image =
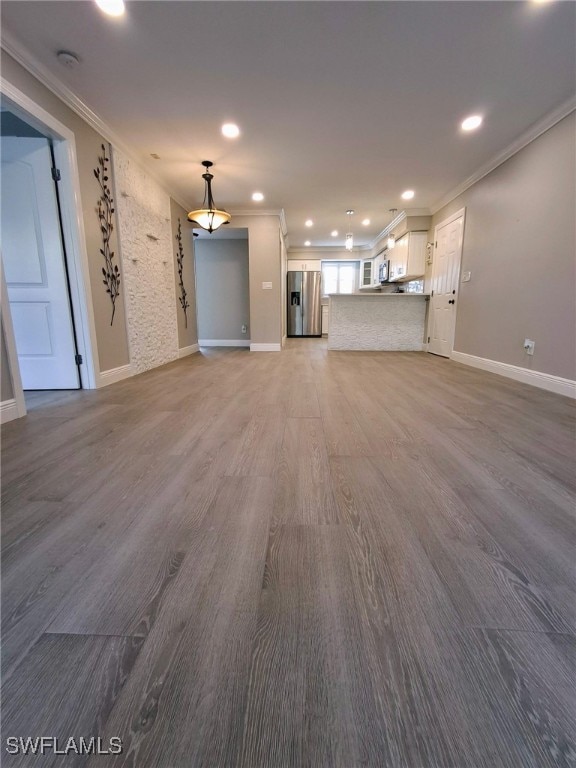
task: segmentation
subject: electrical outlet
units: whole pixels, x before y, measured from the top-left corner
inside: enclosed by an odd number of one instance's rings
[[[241,330],[241,331],[243,334],[247,333],[247,325],[245,324],[243,324]]]
[[[525,339],[524,344],[524,349],[526,353],[526,354],[531,356],[534,355],[535,342],[534,341],[529,339]]]

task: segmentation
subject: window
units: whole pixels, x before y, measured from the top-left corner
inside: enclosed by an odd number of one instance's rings
[[[358,262],[354,261],[322,261],[322,292],[324,297],[330,294],[350,294],[354,292],[357,286],[358,280]]]

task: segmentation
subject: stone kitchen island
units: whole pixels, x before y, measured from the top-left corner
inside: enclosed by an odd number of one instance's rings
[[[331,294],[329,305],[329,321],[328,350],[401,351],[422,351],[424,346],[428,299],[428,295],[413,293],[359,293],[355,294]]]

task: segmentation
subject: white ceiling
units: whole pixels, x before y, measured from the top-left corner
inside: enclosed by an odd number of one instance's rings
[[[193,208],[203,200],[202,159],[215,162],[213,190],[217,204],[230,210],[285,209],[291,247],[299,247],[309,238],[314,246],[342,244],[348,207],[356,209],[353,224],[356,243],[369,242],[390,222],[389,208],[405,208],[399,194],[409,187],[416,191],[413,208],[430,208],[544,116],[572,96],[575,89],[575,37],[576,5],[572,2],[267,2],[214,2],[128,1],[126,15],[118,21],[103,15],[91,0],[56,1],[2,0],[2,25],[8,39],[30,51],[35,59],[86,103],[149,165],[172,193]],[[485,125],[475,134],[462,134],[458,123],[470,113],[483,113]],[[82,64],[70,71],[55,58],[61,48],[77,53]],[[236,121],[243,132],[238,140],[223,139],[219,128],[224,121]],[[264,203],[252,203],[250,194],[257,189],[265,194]],[[303,223],[310,216],[316,224],[309,230]],[[360,226],[363,217],[371,218],[371,227]],[[341,238],[330,238],[330,230],[338,228]]]

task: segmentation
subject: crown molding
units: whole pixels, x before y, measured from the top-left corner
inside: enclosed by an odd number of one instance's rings
[[[430,209],[431,215],[435,214],[445,206],[517,153],[571,113],[576,110],[576,95],[571,97],[532,125],[503,150],[494,156],[463,182],[441,198]]]
[[[106,140],[137,164],[146,173],[173,199],[184,209],[189,210],[193,207],[187,202],[178,197],[166,187],[164,180],[159,177],[155,169],[126,142],[80,98],[32,55],[25,47],[3,28],[0,35],[0,47],[28,72],[40,82]]]
[[[281,218],[283,213],[283,209],[261,209],[257,210],[228,208],[228,212],[233,216],[275,216]]]

